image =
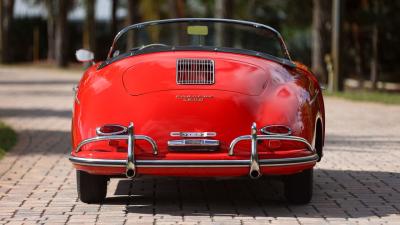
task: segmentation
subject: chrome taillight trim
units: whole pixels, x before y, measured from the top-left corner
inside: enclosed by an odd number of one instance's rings
[[[127,132],[128,128],[124,126],[117,124],[107,124],[100,127],[97,127],[96,130],[96,134],[99,136],[107,136],[118,135],[125,134]],[[117,127],[122,128],[122,131],[114,132],[107,133],[101,132],[101,128],[105,126],[113,126]]]
[[[179,85],[209,85],[215,83],[215,65],[214,60],[208,59],[200,59],[180,58],[182,59],[177,59],[176,64],[176,83]]]
[[[292,134],[292,130],[288,126],[282,125],[278,125],[279,124],[275,125],[271,125],[265,126],[260,129],[260,132],[267,135],[278,135],[285,136],[290,135]],[[286,133],[276,133],[270,132],[265,129],[269,128],[271,127],[284,127],[289,131]]]

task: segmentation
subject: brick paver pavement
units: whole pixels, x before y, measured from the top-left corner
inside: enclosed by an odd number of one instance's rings
[[[242,224],[400,224],[400,107],[366,103],[357,103],[331,98],[326,99],[327,117],[327,138],[324,158],[315,171],[315,193],[311,203],[303,206],[289,205],[283,200],[280,181],[262,179],[254,181],[248,179],[234,180],[225,180],[154,178],[138,179],[131,181],[126,179],[112,180],[109,186],[106,203],[99,205],[84,204],[78,201],[76,192],[75,172],[67,158],[70,148],[69,144],[70,138],[69,134],[72,98],[71,88],[79,78],[79,72],[73,72],[26,68],[15,68],[1,67],[0,72],[0,118],[15,128],[19,134],[19,142],[7,156],[0,161],[0,224],[28,224],[35,223],[58,224],[191,224]]]

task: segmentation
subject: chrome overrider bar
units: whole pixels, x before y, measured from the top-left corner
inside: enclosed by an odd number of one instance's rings
[[[92,138],[86,139],[79,144],[74,152],[78,153],[84,145],[95,142],[103,141],[108,140],[127,140],[128,142],[127,156],[126,165],[126,176],[130,178],[131,178],[135,177],[136,173],[136,164],[134,156],[134,152],[135,140],[144,140],[148,142],[152,145],[153,150],[153,154],[156,155],[158,154],[158,148],[156,142],[151,138],[147,136],[143,135],[135,135],[134,132],[134,124],[131,122],[128,127],[127,131],[127,135],[119,135],[103,136],[99,136]],[[74,162],[72,155],[69,159],[73,162]]]
[[[150,137],[143,135],[134,135],[134,123],[130,123],[127,135],[100,136],[84,140],[77,147],[75,152],[79,152],[84,145],[95,142],[107,140],[128,140],[128,151],[127,160],[100,159],[86,158],[71,156],[69,158],[72,163],[80,165],[108,167],[126,167],[126,177],[133,178],[136,174],[136,167],[148,167],[153,168],[157,167],[161,168],[166,167],[188,167],[192,168],[213,167],[249,167],[249,176],[254,179],[258,178],[262,175],[261,172],[260,167],[288,166],[310,163],[314,163],[318,161],[319,157],[311,144],[305,139],[297,136],[279,135],[257,135],[257,128],[255,123],[252,124],[251,129],[251,134],[237,137],[231,142],[229,150],[229,155],[233,157],[236,144],[242,141],[251,141],[251,155],[249,160],[246,159],[242,160],[135,160],[134,155],[134,144],[135,140],[145,140],[152,145],[154,155],[158,155],[158,148],[156,142]],[[258,140],[281,140],[294,141],[303,143],[312,154],[309,156],[289,158],[269,159],[263,159],[259,160],[257,149],[257,144]]]
[[[127,161],[126,176],[130,178],[131,178],[135,177],[136,173],[135,165],[134,152],[134,143],[135,139],[134,132],[134,126],[132,122],[129,125],[127,130],[128,134],[128,142]]]
[[[258,178],[262,175],[260,169],[260,163],[258,158],[257,145],[257,140],[282,140],[295,141],[303,143],[306,145],[308,150],[316,157],[315,150],[307,140],[303,138],[294,136],[280,135],[257,135],[257,129],[255,121],[251,128],[251,135],[246,135],[240,136],[236,138],[231,142],[229,150],[229,155],[232,156],[234,155],[234,149],[236,144],[242,141],[251,140],[251,148],[250,165],[249,176],[254,179]]]

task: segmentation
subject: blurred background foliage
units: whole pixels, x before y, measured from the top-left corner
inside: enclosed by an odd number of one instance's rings
[[[354,82],[350,86],[375,89],[388,87],[385,82],[400,82],[400,76],[397,63],[400,52],[400,32],[398,31],[400,23],[400,1],[396,0],[1,0],[0,5],[0,52],[1,63],[32,62],[49,62],[64,68],[71,62],[75,62],[74,55],[76,49],[85,48],[95,52],[96,60],[103,60],[117,31],[127,25],[149,20],[184,17],[213,17],[249,20],[269,25],[281,32],[295,61],[299,61],[310,67],[322,83],[327,83],[329,71],[332,66],[332,34],[334,14],[332,9],[334,1],[341,1],[340,24],[340,56],[341,68],[339,75]],[[395,87],[387,90],[399,90]]]

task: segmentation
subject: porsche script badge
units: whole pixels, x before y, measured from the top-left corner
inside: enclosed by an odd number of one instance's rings
[[[201,102],[205,100],[205,99],[209,99],[214,97],[213,96],[207,95],[177,95],[176,98],[183,101],[190,102]]]

